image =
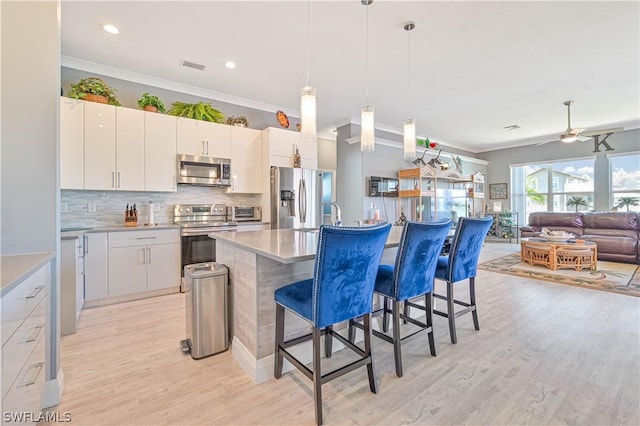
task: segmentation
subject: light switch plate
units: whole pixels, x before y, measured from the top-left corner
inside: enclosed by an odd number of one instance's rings
[[[88,212],[92,212],[90,213],[96,212],[96,203],[89,203],[88,206]]]

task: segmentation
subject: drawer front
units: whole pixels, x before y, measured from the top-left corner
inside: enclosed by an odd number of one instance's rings
[[[45,339],[40,339],[31,355],[23,367],[18,374],[16,380],[3,398],[2,402],[3,408],[3,413],[14,413],[18,414],[25,413],[33,413],[34,416],[41,412],[42,403],[41,401],[45,378]],[[33,424],[28,417],[21,419],[15,419],[17,424]]]
[[[2,347],[2,394],[3,399],[18,375],[18,373],[24,366],[27,360],[38,344],[42,340],[45,333],[45,316],[47,297],[40,302],[32,313],[21,325],[6,343]]]
[[[2,345],[6,343],[43,298],[48,294],[50,275],[50,265],[48,262],[23,282],[3,297],[2,298]]]
[[[179,229],[168,229],[166,230],[144,231],[133,231],[111,232],[109,234],[109,248],[147,245],[162,244],[175,243],[179,242]]]

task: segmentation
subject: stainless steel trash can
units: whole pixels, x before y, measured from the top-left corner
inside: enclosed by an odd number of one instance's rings
[[[186,341],[183,345],[183,350],[188,350],[195,360],[228,350],[228,309],[227,305],[228,295],[228,269],[223,265],[215,263],[200,263],[185,266],[186,332]]]

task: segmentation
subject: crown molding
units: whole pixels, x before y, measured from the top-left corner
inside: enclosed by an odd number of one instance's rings
[[[286,108],[245,98],[205,89],[200,87],[183,84],[160,78],[144,74],[121,69],[102,64],[62,55],[61,58],[61,66],[88,72],[95,73],[139,84],[142,84],[210,99],[244,107],[275,113],[279,110],[283,111],[290,117],[300,118],[299,111]]]

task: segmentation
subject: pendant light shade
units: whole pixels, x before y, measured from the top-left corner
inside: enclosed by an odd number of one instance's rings
[[[365,55],[366,59],[365,76],[366,98],[367,106],[364,106],[361,111],[361,135],[360,139],[361,147],[361,151],[375,151],[375,130],[374,107],[369,104],[368,73],[368,60],[369,62],[368,53],[369,50],[368,45],[369,39],[368,35],[369,31],[368,14],[368,7],[374,0],[361,0],[361,4],[367,7],[366,18],[366,44]]]
[[[361,111],[361,134],[360,138],[361,146],[361,151],[375,151],[375,141],[374,110],[374,106],[364,106]]]
[[[409,117],[404,121],[403,132],[403,142],[404,158],[412,158],[416,157],[416,124],[414,119]],[[415,27],[415,22],[407,22],[403,28],[408,34],[408,86],[408,91],[407,95],[408,99],[409,107],[411,107],[411,97],[412,93],[411,88],[411,32]]]
[[[317,114],[316,107],[316,89],[308,86],[301,89],[301,138],[302,142],[317,143],[317,127],[316,118]]]
[[[414,119],[409,118],[404,121],[404,133],[403,131],[404,136],[403,140],[404,156],[406,158],[414,158],[416,155],[416,128]]]

